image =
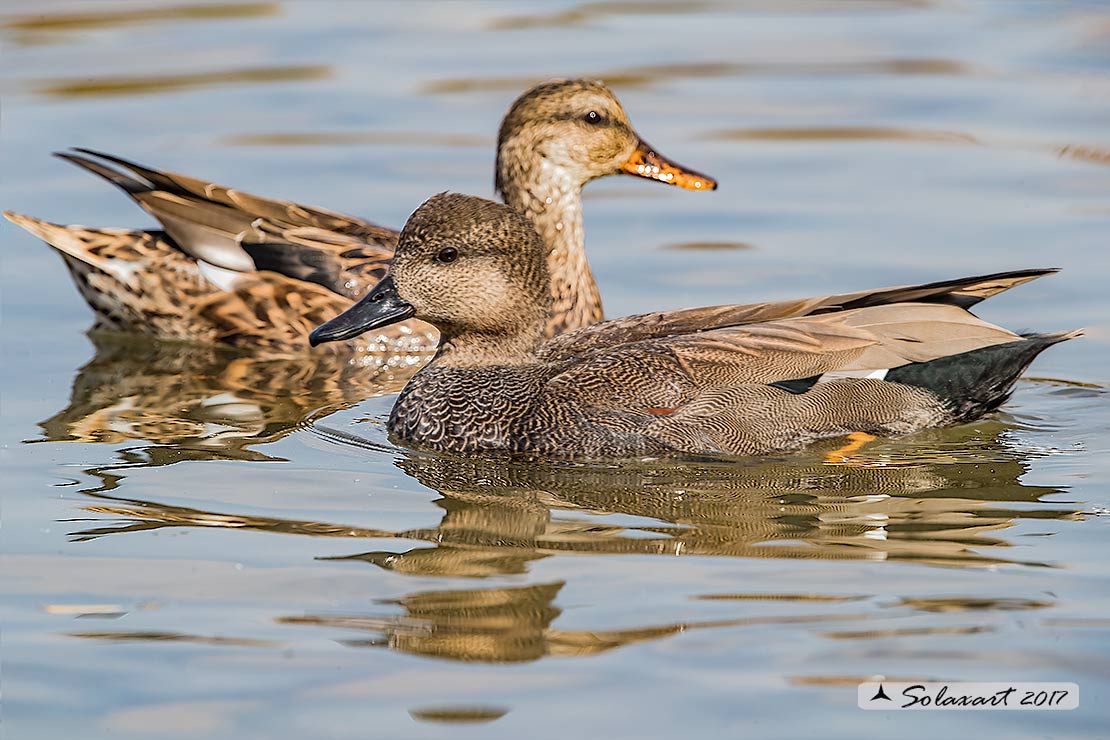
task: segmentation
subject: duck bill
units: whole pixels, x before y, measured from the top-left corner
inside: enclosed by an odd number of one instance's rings
[[[392,276],[387,275],[365,296],[345,312],[316,328],[309,336],[309,342],[313,347],[325,342],[351,339],[367,331],[381,328],[414,316],[415,308],[399,296]]]
[[[718,187],[716,180],[671,161],[661,155],[648,143],[640,139],[636,148],[630,157],[620,168],[624,173],[657,181],[691,190],[714,190]]]

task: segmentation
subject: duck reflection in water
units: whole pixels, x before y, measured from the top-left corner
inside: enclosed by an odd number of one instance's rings
[[[1030,507],[1060,489],[1022,484],[1028,463],[1005,436],[1013,428],[996,419],[950,429],[921,433],[913,438],[872,447],[872,459],[839,464],[797,456],[748,464],[692,462],[644,463],[614,467],[460,458],[396,451],[396,465],[423,485],[440,493],[441,518],[434,526],[396,531],[331,523],[203,510],[125,496],[127,468],[165,464],[157,458],[128,457],[123,464],[88,469],[104,483],[84,492],[97,500],[85,509],[117,520],[72,533],[75,539],[90,539],[118,533],[174,527],[228,527],[300,535],[431,543],[433,547],[361,552],[339,558],[364,561],[395,572],[418,575],[478,578],[527,572],[530,561],[562,554],[690,555],[759,558],[900,560],[947,566],[974,566],[1023,562],[1003,555],[1011,544],[999,534],[1022,519],[1069,519],[1079,516],[1079,509],[1056,503]],[[641,524],[615,524],[594,519],[603,514],[622,514],[648,520]],[[892,464],[877,464],[885,448]]]
[[[1031,454],[1008,439],[1014,427],[996,418],[868,447],[868,457],[831,465],[818,456],[741,463],[672,462],[605,467],[433,456],[394,450],[396,465],[419,483],[438,492],[439,521],[431,526],[400,530],[192,508],[126,495],[128,469],[174,463],[171,451],[186,449],[192,457],[219,459],[250,446],[189,447],[194,437],[184,436],[182,447],[159,436],[162,456],[125,451],[124,464],[88,469],[103,484],[82,492],[93,500],[84,508],[97,519],[70,534],[74,541],[175,528],[221,528],[230,536],[239,531],[359,540],[397,540],[397,549],[365,551],[321,560],[363,562],[406,576],[484,579],[528,573],[534,561],[559,556],[690,555],[718,557],[888,561],[955,567],[997,566],[1051,567],[1053,563],[1022,561],[1006,554],[1014,544],[1001,533],[1024,519],[1078,519],[1080,510],[1065,504],[1041,502],[1060,489],[1022,484]],[[612,630],[560,630],[557,598],[564,583],[556,581],[517,587],[482,587],[446,590],[418,589],[357,613],[286,613],[275,616],[279,623],[319,629],[349,647],[381,647],[454,661],[521,662],[556,655],[590,655],[691,630],[789,622],[853,621],[869,617],[849,608],[821,603],[855,598],[803,593],[790,598],[819,602],[817,611],[791,609],[785,614],[653,623]],[[111,416],[89,414],[85,433],[96,437],[95,426]],[[270,434],[280,436],[291,429],[277,424]],[[613,523],[608,514],[624,514],[623,523]],[[121,640],[115,631],[97,636]]]
[[[134,440],[151,444],[143,450],[148,465],[200,459],[272,460],[254,446],[279,440],[310,421],[375,396],[397,392],[422,363],[423,356],[398,356],[382,367],[369,367],[361,358],[319,354],[291,357],[287,355],[247,354],[216,346],[149,341],[110,332],[91,332],[96,355],[77,372],[68,406],[40,424],[43,435],[38,441],[118,444]]]
[[[1018,479],[1027,469],[1022,460],[1004,459],[1005,446],[997,440],[1005,425],[994,423],[964,428],[964,439],[936,436],[940,448],[983,443],[995,454],[992,465],[944,462],[889,467],[837,465],[791,460],[765,461],[749,466],[700,464],[607,468],[525,464],[416,455],[401,458],[397,464],[421,483],[442,493],[443,518],[435,528],[398,532],[395,536],[435,544],[398,552],[374,551],[346,557],[415,576],[486,578],[526,572],[534,559],[559,555],[641,555],[890,560],[967,567],[1008,563],[1043,567],[1051,564],[1007,560],[997,553],[1012,544],[997,534],[1025,517],[1071,519],[1079,514],[1067,506],[1027,507],[1057,489],[1022,485]],[[349,647],[379,647],[455,661],[520,662],[551,656],[586,656],[694,630],[791,623],[857,622],[876,615],[830,602],[851,602],[858,597],[808,594],[752,597],[814,602],[815,609],[790,608],[786,613],[641,625],[628,629],[560,630],[556,600],[563,582],[528,586],[416,592],[383,603],[374,613],[289,615],[278,622],[322,628]],[[586,516],[617,513],[652,520],[640,526],[604,524]]]
[[[524,587],[419,592],[382,604],[403,608],[404,614],[391,616],[351,615],[315,615],[280,617],[279,623],[376,633],[376,637],[365,639],[342,639],[342,644],[352,647],[386,647],[404,652],[451,660],[500,663],[530,661],[549,656],[585,656],[597,654],[636,643],[654,640],[693,630],[783,623],[850,621],[867,618],[858,612],[842,612],[796,616],[754,617],[669,623],[635,628],[610,630],[559,630],[552,624],[563,611],[553,603],[565,583],[556,582]],[[845,597],[840,601],[852,601],[855,597]],[[815,598],[814,601],[838,600]]]

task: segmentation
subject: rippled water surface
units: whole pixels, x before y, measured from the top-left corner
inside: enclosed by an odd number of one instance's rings
[[[6,222],[0,228],[3,265],[3,728],[5,737],[469,737],[1106,737],[1110,723],[1110,396],[1110,10],[1100,2],[742,2],[435,3],[311,2],[182,3],[15,1],[0,3],[0,206],[61,222],[136,227],[147,217],[110,187],[48,155],[55,149],[86,145],[256,192],[353,212],[396,227],[427,196],[446,189],[491,195],[494,136],[502,111],[527,85],[553,76],[600,76],[615,88],[640,132],[668,155],[720,178],[720,191],[697,194],[618,177],[588,186],[585,217],[591,258],[612,316],[658,308],[791,297],[1026,267],[1062,266],[1063,272],[990,301],[981,315],[1015,329],[1089,329],[1038,360],[1003,412],[973,424],[845,450],[834,443],[773,460],[581,467],[433,458],[390,447],[382,422],[405,372],[374,376],[329,359],[307,363],[84,334],[91,316],[51,250]],[[855,709],[855,683],[877,675],[893,680],[1074,681],[1082,687],[1077,712],[884,714]]]

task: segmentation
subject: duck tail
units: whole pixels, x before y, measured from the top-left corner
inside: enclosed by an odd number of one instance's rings
[[[76,225],[61,225],[26,215],[4,210],[3,214],[6,219],[40,238],[50,246],[67,257],[89,266],[104,270],[107,256],[101,254],[105,247],[128,237],[139,239],[144,233],[122,229],[97,229]],[[123,257],[127,255],[116,254],[110,256]]]
[[[944,400],[953,411],[955,421],[970,421],[996,409],[1008,399],[1018,378],[1041,352],[1053,345],[1083,335],[1083,329],[1064,332],[1022,335],[1020,339],[930,361],[905,365],[888,371],[885,380],[924,388]]]
[[[5,210],[2,215],[10,222],[22,228],[44,240],[49,242],[50,236],[58,230],[64,229],[65,227],[35,218],[27,215]]]
[[[154,188],[148,183],[144,182],[89,158],[66,152],[53,152],[54,156],[69,162],[112,183],[129,195],[133,196],[144,193],[151,192]],[[100,157],[115,162],[114,158],[91,150],[78,149],[78,151]]]
[[[1060,268],[1035,268],[1002,272],[935,282],[921,285],[897,287],[848,296],[835,310],[860,308],[902,302],[918,302],[947,304],[969,309],[986,299],[1035,279],[1058,272]]]
[[[89,250],[89,239],[84,235],[85,227],[64,226],[30,216],[4,210],[3,214],[6,219],[41,239],[58,251],[86,263],[93,264]]]

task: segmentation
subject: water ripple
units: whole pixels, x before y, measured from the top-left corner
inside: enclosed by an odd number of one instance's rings
[[[969,76],[977,73],[969,64],[955,60],[940,58],[886,58],[855,60],[770,61],[747,63],[678,63],[658,65],[643,65],[598,72],[595,76],[618,88],[650,88],[675,79],[705,79],[751,77],[849,77],[865,75],[924,76]],[[540,82],[544,78],[515,76],[450,77],[421,85],[421,92],[428,94],[453,94],[473,92],[518,91]]]
[[[40,95],[63,99],[159,94],[223,85],[257,84],[325,79],[333,75],[332,67],[328,65],[276,65],[261,67],[172,74],[148,75],[129,75],[70,78],[30,82],[31,89]]]

